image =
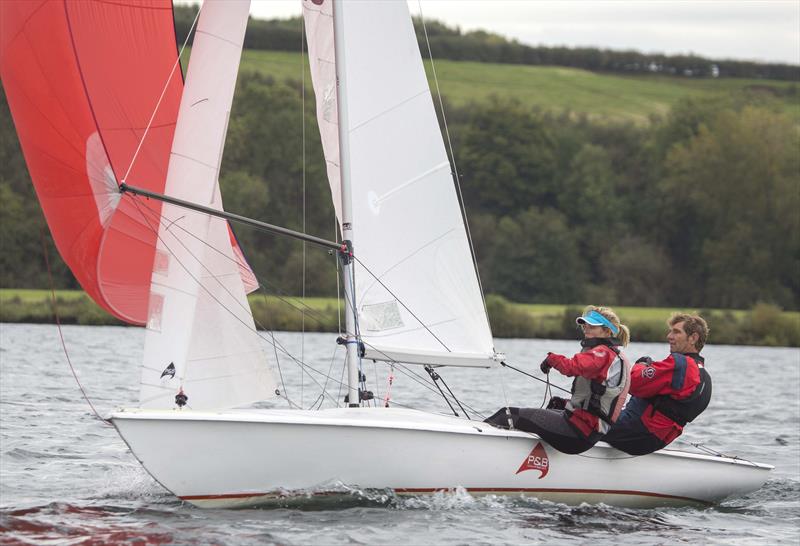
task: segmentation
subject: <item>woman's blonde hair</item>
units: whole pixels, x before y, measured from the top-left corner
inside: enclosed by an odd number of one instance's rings
[[[599,313],[617,327],[619,330],[618,334],[614,336],[608,327],[603,327],[608,331],[609,337],[615,337],[619,340],[622,346],[627,346],[630,340],[630,331],[628,327],[622,323],[614,311],[608,307],[601,307],[590,305],[584,309],[584,315],[592,311],[595,311]]]

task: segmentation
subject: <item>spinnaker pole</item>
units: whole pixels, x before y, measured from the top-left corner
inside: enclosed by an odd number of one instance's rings
[[[344,3],[336,0],[333,4],[334,43],[337,86],[338,129],[339,139],[339,158],[341,189],[341,217],[343,241],[350,253],[353,253],[354,237],[352,221],[352,202],[350,176],[350,158],[349,123],[344,46],[344,24],[343,15]],[[356,304],[354,270],[354,260],[344,253],[340,253],[343,276],[345,307],[346,344],[348,372],[348,406],[355,407],[360,406],[359,383],[359,342],[356,321]]]
[[[343,251],[343,245],[338,243],[279,226],[277,226],[232,213],[205,206],[133,186],[124,182],[119,185],[120,192],[147,197],[206,214],[253,227],[259,230],[286,236],[338,251]]]

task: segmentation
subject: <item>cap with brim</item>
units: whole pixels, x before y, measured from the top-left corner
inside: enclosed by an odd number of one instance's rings
[[[619,328],[597,311],[592,310],[580,317],[576,318],[576,324],[586,324],[594,326],[601,326],[606,327],[611,331],[613,335],[617,335],[619,331]]]

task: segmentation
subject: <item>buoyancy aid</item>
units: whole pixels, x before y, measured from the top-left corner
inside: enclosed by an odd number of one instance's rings
[[[704,366],[704,359],[698,354],[688,354],[697,363],[700,377],[700,382],[689,397],[679,400],[667,395],[660,395],[653,397],[650,401],[652,405],[652,412],[659,412],[682,427],[692,421],[706,409],[710,402],[712,391],[712,385],[710,376]],[[675,363],[671,387],[675,390],[679,390],[684,380],[688,363],[686,355],[679,353],[671,353]]]
[[[599,418],[596,433],[603,435],[607,433],[611,425],[617,420],[626,399],[630,384],[630,371],[631,365],[628,359],[617,347],[619,343],[615,338],[594,338],[581,341],[584,352],[600,344],[609,347],[617,356],[607,370],[606,377],[603,381],[594,380],[579,376],[575,377],[573,382],[571,399],[566,403],[566,409],[568,416],[577,409],[581,409]]]

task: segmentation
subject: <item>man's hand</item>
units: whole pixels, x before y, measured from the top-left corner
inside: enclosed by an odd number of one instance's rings
[[[566,407],[566,399],[558,397],[553,396],[550,400],[546,408],[546,409],[557,410],[564,410]]]
[[[652,364],[652,358],[648,356],[644,356],[635,361],[637,362],[635,363],[644,363],[648,365]]]

